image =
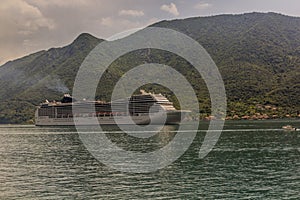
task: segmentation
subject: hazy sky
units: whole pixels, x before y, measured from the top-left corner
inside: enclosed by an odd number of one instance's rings
[[[0,0],[0,64],[13,59],[35,52],[39,50],[62,46],[68,44],[76,38],[81,32],[87,32],[104,39],[112,35],[129,29],[142,27],[161,20],[168,19],[185,18],[195,16],[205,16],[229,13],[241,13],[257,11],[262,12],[277,12],[288,15],[296,16],[300,16],[300,0]]]

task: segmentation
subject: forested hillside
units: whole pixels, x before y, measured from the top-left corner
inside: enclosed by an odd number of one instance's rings
[[[295,117],[299,115],[300,105],[300,18],[286,16],[274,13],[251,13],[239,15],[223,15],[208,17],[201,17],[159,22],[151,26],[171,28],[186,34],[199,42],[209,53],[217,65],[224,80],[228,101],[228,116],[235,119],[244,118],[260,118]],[[102,40],[87,34],[81,34],[72,44],[61,48],[53,48],[46,51],[41,51],[17,60],[9,62],[0,67],[0,123],[23,123],[32,120],[35,106],[46,99],[59,99],[63,93],[71,92],[74,79],[77,71],[85,56]],[[200,76],[186,61],[172,54],[158,50],[139,50],[131,53],[115,61],[104,76],[97,92],[97,98],[105,100],[109,99],[110,92],[119,77],[131,68],[139,64],[155,62],[163,63],[171,66],[187,77],[193,86],[197,93],[200,104],[201,117],[208,116],[210,111],[210,102],[204,82],[199,80]],[[149,85],[144,88],[157,92],[162,92],[175,101],[172,93],[165,88],[154,85]]]

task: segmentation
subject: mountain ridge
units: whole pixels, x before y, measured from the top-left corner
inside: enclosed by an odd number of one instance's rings
[[[208,17],[195,17],[186,19],[166,20],[156,23],[150,26],[169,28],[186,34],[200,43],[212,57],[219,69],[224,81],[228,100],[228,116],[238,118],[245,116],[264,115],[282,117],[299,115],[299,106],[300,84],[299,80],[300,74],[300,18],[288,16],[276,13],[255,13],[220,15]],[[0,84],[4,87],[0,88],[0,123],[22,123],[32,120],[35,106],[46,99],[58,99],[65,92],[71,92],[73,82],[80,65],[87,54],[97,45],[103,41],[87,33],[82,33],[71,43],[67,46],[40,51],[7,63],[0,67]],[[206,86],[201,82],[192,82],[196,79],[191,68],[172,55],[154,51],[150,56],[142,51],[133,53],[129,58],[119,59],[108,71],[106,81],[107,85],[101,87],[102,94],[97,93],[99,98],[107,98],[112,85],[131,65],[146,62],[159,61],[166,64],[173,65],[179,70],[186,73],[199,94],[200,109],[203,116],[209,115],[209,99],[206,93],[201,93],[200,89]],[[148,87],[148,90],[165,91],[160,88]],[[166,54],[167,59],[159,58]],[[124,67],[118,70],[117,66]]]
[[[0,123],[23,123],[33,119],[33,115],[35,106],[46,99],[56,99],[62,94],[60,93],[68,92],[71,87],[70,79],[73,79],[80,65],[80,64],[87,55],[99,42],[104,41],[84,32],[78,36],[72,43],[66,46],[39,51],[24,57],[8,62],[0,67],[0,83],[2,86],[0,89]],[[67,70],[71,77],[64,77],[62,71],[67,68]],[[23,108],[23,103],[26,106]]]

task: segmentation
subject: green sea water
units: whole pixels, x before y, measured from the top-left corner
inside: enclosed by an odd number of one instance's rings
[[[207,123],[201,123],[196,138],[184,155],[167,167],[152,173],[125,173],[112,169],[98,161],[90,154],[82,143],[75,129],[70,127],[50,127],[46,128],[32,126],[10,125],[0,125],[0,199],[300,199],[300,131],[282,131],[281,126],[289,124],[300,128],[300,121],[278,121],[234,121],[226,122],[220,138],[213,150],[203,159],[198,158],[199,149],[203,140]],[[166,145],[176,135],[176,128],[170,126],[165,130],[171,130],[164,133],[164,137],[152,137],[148,140],[142,140],[128,136],[112,127],[107,127],[106,136],[123,149],[148,152]]]

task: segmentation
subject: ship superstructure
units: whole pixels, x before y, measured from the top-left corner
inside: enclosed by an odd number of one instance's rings
[[[116,124],[116,120],[120,124],[132,124],[132,120],[136,124],[171,124],[175,124],[181,122],[181,115],[189,111],[176,110],[172,103],[166,97],[161,94],[146,93],[145,91],[141,91],[141,94],[132,96],[126,99],[121,99],[110,102],[100,101],[86,101],[88,100],[77,101],[69,95],[65,94],[62,100],[58,102],[55,101],[51,102],[47,101],[38,106],[35,115],[35,124],[41,126],[74,125],[74,121],[78,125],[95,125],[95,120],[91,120],[91,118],[97,118],[97,124]]]

